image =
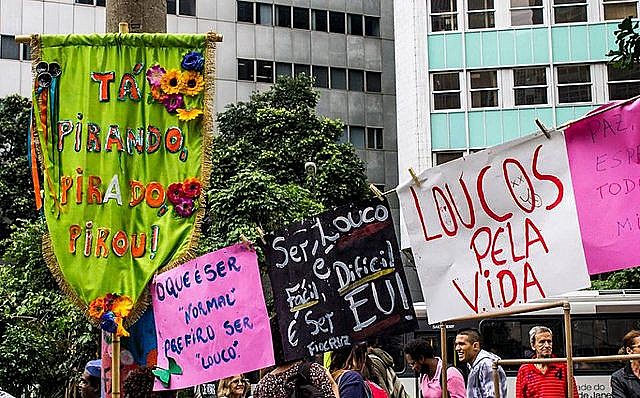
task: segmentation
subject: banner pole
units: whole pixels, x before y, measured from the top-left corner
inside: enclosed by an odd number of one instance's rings
[[[113,334],[112,349],[112,398],[120,398],[120,336],[115,333]]]
[[[442,398],[449,396],[447,389],[448,389],[447,380],[447,351],[446,328],[446,323],[440,323],[440,329],[441,351],[441,359],[442,363],[441,368],[441,382]]]
[[[573,388],[573,364],[572,341],[572,330],[570,310],[570,304],[566,301],[563,306],[564,317],[565,337],[565,344],[567,364],[567,396],[572,398]]]

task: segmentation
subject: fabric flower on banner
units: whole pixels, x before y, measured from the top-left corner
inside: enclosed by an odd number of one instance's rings
[[[196,198],[200,195],[202,187],[200,181],[196,178],[187,178],[182,185],[182,189],[185,195],[190,198]]]
[[[204,86],[204,81],[202,75],[194,71],[188,71],[181,74],[181,81],[182,93],[190,96],[194,96],[198,94],[203,90]]]
[[[167,197],[168,199],[172,204],[176,205],[181,202],[180,198],[184,196],[184,193],[182,189],[182,183],[174,183],[170,185],[169,186],[167,192]]]
[[[203,114],[202,110],[194,108],[188,110],[184,109],[177,109],[178,116],[179,120],[184,121],[189,121],[194,119]]]
[[[181,65],[183,69],[188,70],[198,71],[199,72],[203,70],[204,64],[204,58],[201,52],[195,51],[191,51],[184,56]]]
[[[149,83],[152,87],[160,88],[160,83],[163,76],[165,75],[166,71],[162,66],[156,64],[147,70],[146,75],[147,79]]]
[[[163,103],[165,107],[169,113],[174,113],[176,112],[178,108],[182,108],[184,106],[184,102],[183,97],[181,94],[169,94],[171,95],[167,95],[163,102]]]
[[[186,198],[181,198],[181,202],[174,207],[175,210],[177,214],[181,217],[185,218],[190,217],[193,213],[195,209],[194,208],[194,202],[192,199],[188,198],[184,197]]]
[[[163,93],[160,86],[158,85],[159,86],[155,86],[151,87],[151,95],[154,100],[158,102],[162,102],[167,98],[167,94]]]
[[[88,312],[91,317],[99,321],[101,329],[111,333],[115,333],[119,336],[129,336],[129,333],[124,329],[123,324],[124,318],[128,317],[133,306],[133,302],[130,297],[109,293],[104,296],[96,298],[90,303]]]
[[[174,183],[170,184],[167,190],[167,197],[169,202],[173,205],[175,213],[178,217],[189,218],[197,209],[198,200],[202,192],[202,183],[196,178],[186,178],[185,181],[181,183]]]
[[[160,85],[163,91],[168,94],[178,94],[182,87],[182,82],[181,75],[182,75],[180,71],[176,69],[171,69],[163,75],[160,81]]]

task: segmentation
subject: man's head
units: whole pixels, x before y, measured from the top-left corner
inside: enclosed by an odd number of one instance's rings
[[[463,329],[458,332],[455,339],[454,348],[460,361],[471,364],[475,359],[481,349],[480,335],[478,331],[474,329]]]
[[[415,373],[423,374],[427,373],[429,360],[434,358],[434,350],[430,343],[425,340],[419,339],[409,342],[404,351],[407,363],[412,367]]]
[[[535,353],[535,358],[548,358],[552,356],[552,331],[548,327],[542,326],[535,326],[530,329],[529,334],[531,346]]]
[[[101,374],[101,360],[92,360],[87,363],[79,383],[80,394],[82,398],[98,398],[102,395],[100,394]]]

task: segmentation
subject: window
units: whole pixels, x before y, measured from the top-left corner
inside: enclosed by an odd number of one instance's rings
[[[457,151],[453,152],[436,152],[434,153],[435,165],[440,165],[451,161],[460,158],[464,156],[464,152],[460,151]]]
[[[475,71],[469,72],[471,103],[471,108],[498,107],[498,92],[497,71]]]
[[[588,65],[569,65],[565,66],[557,66],[558,92],[558,103],[564,103],[587,102],[592,102],[590,66]]]
[[[618,20],[623,19],[629,16],[636,18],[638,14],[637,13],[637,1],[619,0],[603,0],[604,14],[604,20]]]
[[[272,24],[273,26],[272,4],[256,3],[256,23],[258,24],[271,26]]]
[[[287,6],[279,5],[275,5],[275,25],[281,27],[291,27],[291,7]]]
[[[377,128],[367,127],[367,148],[370,149],[383,150],[383,128]]]
[[[309,9],[304,8],[294,7],[293,10],[293,27],[297,29],[302,29],[309,30]]]
[[[635,65],[631,70],[623,70],[615,68],[611,65],[607,65],[609,97],[610,100],[617,100],[628,99],[640,94],[640,65]]]
[[[452,73],[436,73],[432,75],[434,110],[451,109],[457,109],[461,108],[459,74],[457,71]]]
[[[360,126],[349,126],[349,141],[353,144],[355,148],[361,149],[365,149],[365,128]]]
[[[376,37],[380,37],[380,31],[379,20],[381,20],[377,17],[364,16],[364,25],[365,35],[368,36]]]
[[[20,46],[15,40],[15,36],[5,35],[0,35],[0,58],[5,59],[9,59],[20,60]]]
[[[100,6],[105,7],[106,5],[106,0],[96,0],[96,6]]]
[[[330,11],[329,14],[329,31],[335,33],[345,33],[345,14],[343,13]]]
[[[364,71],[360,70],[354,70],[348,69],[348,84],[349,90],[354,91],[364,91]]]
[[[511,6],[510,10],[511,16],[511,25],[514,26],[528,25],[543,24],[543,7],[542,0],[510,0]]]
[[[381,92],[381,73],[379,72],[366,72],[366,90],[369,92]]]
[[[346,80],[347,82],[346,75],[346,70],[342,68],[331,68],[330,73],[331,71],[331,89],[346,89],[347,87]]]
[[[312,10],[312,21],[311,19],[312,26],[312,30],[321,31],[326,32],[328,27],[327,22],[327,11],[323,10]]]
[[[105,0],[75,0],[75,3],[78,4],[84,4],[100,6],[104,7],[105,5]]]
[[[22,54],[23,60],[31,60],[31,49],[30,45],[23,45],[22,48]]]
[[[515,105],[524,105],[547,104],[547,92],[546,71],[545,67],[532,67],[530,68],[521,68],[513,70],[514,83]]]
[[[292,76],[292,64],[288,63],[284,63],[276,62],[276,77],[281,76]]]
[[[273,61],[268,61],[256,60],[256,79],[258,82],[273,83]]]
[[[495,27],[494,6],[494,0],[468,0],[468,29],[474,29],[491,28]]]
[[[167,0],[167,14],[170,14],[175,15],[177,11],[176,6],[176,1],[178,0]]]
[[[75,0],[75,3],[78,4],[86,4],[93,5],[93,0]]]
[[[297,76],[304,73],[306,76],[310,76],[310,65],[299,64],[295,64],[294,67],[294,75]]]
[[[312,72],[314,79],[314,86],[322,88],[329,88],[329,71],[328,67],[322,66],[312,66]]]
[[[456,0],[430,0],[431,24],[431,29],[433,32],[442,31],[449,31],[458,30],[457,21],[457,7]]]
[[[554,19],[555,23],[562,23],[583,22],[587,21],[587,0],[554,0]]]
[[[195,0],[179,0],[179,14],[185,16],[195,16],[196,14],[196,5]]]
[[[237,22],[246,22],[253,23],[253,3],[244,1],[237,1]]]
[[[254,64],[253,60],[242,59],[238,59],[238,80],[254,81]]]
[[[348,28],[348,34],[355,35],[363,35],[363,16],[355,14],[348,14],[347,26]]]

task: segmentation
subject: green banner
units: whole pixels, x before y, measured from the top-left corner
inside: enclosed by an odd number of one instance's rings
[[[208,147],[213,133],[213,100],[215,71],[215,42],[212,35],[124,34],[101,35],[46,35],[37,39],[33,49],[35,77],[33,97],[39,157],[43,171],[44,211],[49,232],[44,241],[45,256],[49,266],[65,291],[83,308],[94,299],[111,292],[125,295],[142,304],[146,284],[158,269],[167,269],[192,258],[204,209],[204,191],[209,176],[210,164]]]

